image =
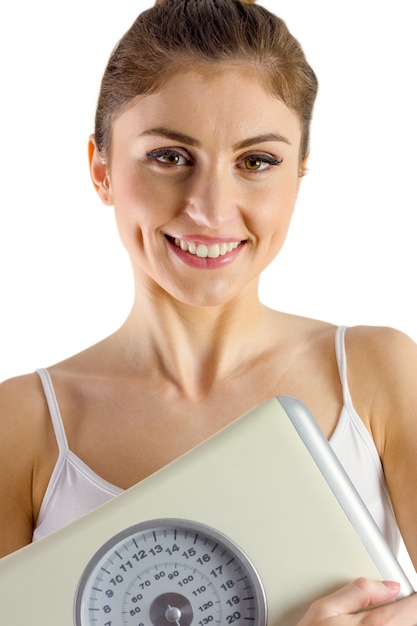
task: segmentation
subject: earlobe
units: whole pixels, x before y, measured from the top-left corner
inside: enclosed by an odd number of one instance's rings
[[[88,156],[90,169],[90,173],[93,184],[100,198],[104,204],[109,206],[113,204],[110,180],[108,169],[107,162],[100,154],[97,148],[94,135],[91,135],[89,139],[88,148]]]

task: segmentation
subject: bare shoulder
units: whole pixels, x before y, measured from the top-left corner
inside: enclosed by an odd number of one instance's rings
[[[40,389],[39,380],[39,376],[35,373],[23,375],[8,379],[0,383],[0,405],[2,409],[5,408],[9,409],[16,408],[22,408],[26,406],[31,406],[35,402],[40,399],[41,395],[39,393]]]
[[[4,381],[0,384],[0,421],[3,433],[18,438],[28,436],[33,437],[34,431],[39,425],[39,417],[44,416],[46,407],[44,396],[39,376],[35,373],[12,378]]]
[[[42,398],[36,373],[9,379],[0,384],[0,426],[2,435],[0,439],[1,458],[4,459],[12,444],[15,454],[24,446],[28,444],[36,433],[36,417],[43,408]],[[30,445],[25,451],[24,462],[28,461],[32,447]]]
[[[31,541],[34,519],[37,514],[37,496],[43,480],[43,472],[47,473],[47,466],[55,453],[50,421],[38,374],[30,374],[3,381],[0,385],[0,524],[2,529],[0,541],[0,556],[26,544]]]
[[[380,387],[382,382],[385,389],[391,389],[390,394],[398,384],[402,393],[411,379],[416,380],[417,370],[417,344],[407,335],[401,331],[393,328],[384,327],[358,326],[347,329],[346,338],[346,348],[352,376],[356,376],[355,368],[359,377],[364,377]]]
[[[348,328],[346,336],[349,338],[349,343],[358,345],[359,343],[366,344],[374,349],[378,350],[388,348],[397,350],[408,349],[416,347],[416,343],[405,333],[395,328],[383,326],[355,326]]]
[[[380,448],[384,445],[388,429],[392,429],[400,424],[402,428],[408,420],[416,422],[417,414],[417,395],[415,391],[417,378],[417,344],[406,334],[394,328],[359,326],[350,328],[346,334],[346,349],[348,368],[348,378],[353,400],[358,412],[372,431]]]

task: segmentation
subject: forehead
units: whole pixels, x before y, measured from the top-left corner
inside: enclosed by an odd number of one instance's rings
[[[197,138],[209,134],[213,138],[229,140],[233,143],[241,140],[246,136],[253,136],[272,132],[276,132],[288,137],[291,144],[300,145],[301,129],[298,117],[280,100],[268,91],[254,69],[246,66],[229,66],[200,67],[177,72],[166,80],[159,89],[150,94],[136,97],[113,123],[113,139],[120,133],[129,132],[142,133],[150,128],[171,127],[177,131]]]

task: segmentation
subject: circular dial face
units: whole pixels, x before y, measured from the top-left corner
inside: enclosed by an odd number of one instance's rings
[[[241,626],[266,626],[266,602],[261,582],[252,564],[245,555],[233,542],[217,531],[202,524],[186,520],[163,519],[141,523],[119,533],[102,546],[86,567],[77,590],[75,602],[75,626],[203,626],[214,624]]]

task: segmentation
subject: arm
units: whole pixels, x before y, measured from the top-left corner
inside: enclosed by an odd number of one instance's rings
[[[413,562],[417,567],[417,489],[417,346],[410,338],[395,330],[384,328],[357,327],[348,330],[346,340],[349,386],[355,408],[373,437],[381,459],[388,487],[399,526]],[[417,594],[393,603],[400,586],[394,582],[380,582],[358,579],[340,590],[313,603],[298,626],[353,626],[362,624],[379,626],[393,623],[397,626],[411,626],[417,622]],[[371,609],[366,607],[381,602],[389,602],[383,606]]]
[[[43,495],[42,490],[47,482],[47,473],[50,467],[49,460],[54,453],[54,444],[46,408],[36,374],[8,380],[0,385],[0,558],[31,542],[34,524]]]
[[[417,517],[417,346],[409,337],[395,330],[362,327],[349,330],[347,334],[347,348],[348,376],[353,402],[358,413],[371,433],[379,453],[398,524],[415,567],[417,567],[417,534],[415,530]]]
[[[387,483],[397,521],[415,568],[417,569],[417,464],[417,345],[402,334],[392,341],[386,365],[386,377],[383,388],[389,393],[384,398],[382,390],[380,396],[384,406],[378,407],[382,416],[384,437],[380,449],[380,453]]]

